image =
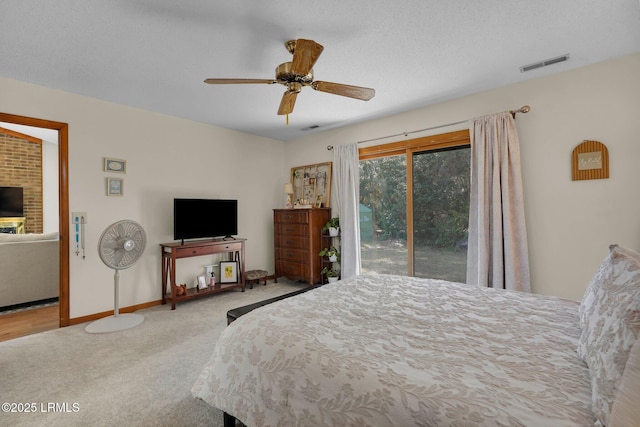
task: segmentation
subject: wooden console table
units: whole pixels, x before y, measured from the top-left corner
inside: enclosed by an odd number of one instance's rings
[[[217,293],[240,287],[245,292],[245,262],[244,247],[246,239],[237,238],[233,240],[211,239],[201,240],[184,243],[174,242],[160,244],[162,253],[162,304],[166,304],[167,299],[171,300],[171,309],[175,310],[177,302]],[[239,261],[239,280],[235,283],[221,283],[217,280],[215,286],[204,289],[190,288],[184,295],[176,296],[176,282],[175,277],[176,259],[216,254],[228,253],[230,261]],[[171,291],[167,294],[167,281],[170,285]]]

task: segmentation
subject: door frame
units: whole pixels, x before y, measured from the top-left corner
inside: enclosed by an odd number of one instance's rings
[[[68,192],[68,124],[66,123],[10,114],[0,112],[0,122],[12,123],[21,125],[51,129],[58,131],[58,188],[59,210],[59,327],[70,326],[69,267],[69,215]]]

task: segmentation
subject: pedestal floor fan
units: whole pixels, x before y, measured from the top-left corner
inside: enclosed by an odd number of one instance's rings
[[[85,331],[91,333],[101,333],[119,331],[134,327],[144,322],[144,316],[134,313],[119,314],[119,271],[130,267],[137,262],[143,252],[146,245],[146,234],[140,224],[131,220],[121,220],[110,225],[103,232],[98,243],[98,252],[101,259],[107,266],[114,269],[114,315],[97,320],[86,326]]]

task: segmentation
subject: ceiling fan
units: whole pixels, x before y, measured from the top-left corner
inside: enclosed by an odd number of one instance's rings
[[[278,115],[289,115],[293,110],[296,99],[303,86],[309,86],[318,91],[344,96],[367,101],[374,97],[376,91],[371,88],[321,81],[314,81],[312,68],[325,47],[312,40],[304,39],[286,41],[285,47],[293,56],[292,61],[283,63],[277,66],[275,72],[275,79],[216,78],[205,79],[205,83],[212,84],[269,84],[280,83],[288,88],[283,96],[278,111]]]

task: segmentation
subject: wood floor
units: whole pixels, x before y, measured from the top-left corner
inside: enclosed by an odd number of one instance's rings
[[[26,310],[10,314],[0,315],[0,342],[53,329],[59,328],[59,306],[56,304],[51,306]]]

